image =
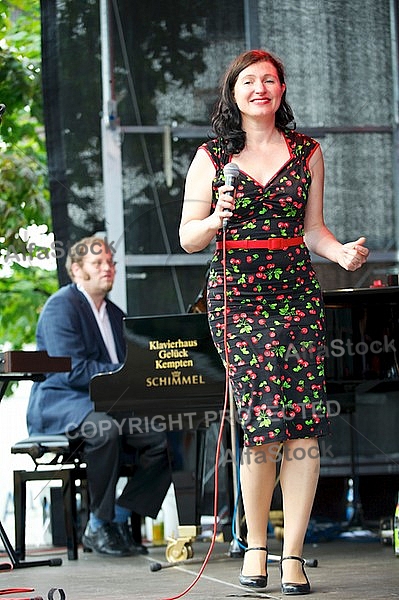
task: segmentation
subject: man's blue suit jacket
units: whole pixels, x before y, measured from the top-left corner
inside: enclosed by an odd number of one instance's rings
[[[100,372],[114,371],[124,362],[126,351],[123,328],[123,311],[106,298],[106,306],[113,331],[119,364],[112,363],[90,305],[86,298],[77,288],[76,284],[70,284],[61,288],[49,298],[42,310],[37,327],[37,350],[46,350],[50,356],[70,356],[72,360],[72,370],[66,373],[48,373],[44,382],[35,382],[32,387],[27,412],[27,422],[29,434],[40,433],[59,434],[77,427],[94,408],[89,395],[89,384],[92,377]]]

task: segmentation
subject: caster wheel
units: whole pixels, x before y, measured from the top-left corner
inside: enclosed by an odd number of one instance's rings
[[[176,541],[168,545],[165,552],[166,560],[170,563],[183,561],[192,558],[194,554],[191,544],[185,543],[187,544],[180,544]]]

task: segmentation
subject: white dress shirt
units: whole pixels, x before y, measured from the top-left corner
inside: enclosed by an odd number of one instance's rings
[[[81,285],[77,285],[78,290],[86,297],[91,307],[103,339],[105,345],[109,353],[112,363],[119,363],[118,357],[117,355],[114,337],[107,310],[105,299],[98,310],[91,297]]]

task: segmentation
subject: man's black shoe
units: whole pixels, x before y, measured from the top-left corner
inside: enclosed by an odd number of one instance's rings
[[[125,545],[130,551],[131,555],[141,554],[143,555],[148,554],[148,550],[145,546],[138,543],[134,540],[129,524],[127,522],[123,523],[113,523],[114,526],[116,526],[117,530]]]
[[[124,542],[119,532],[118,528],[115,527],[115,524],[105,524],[101,526],[95,531],[91,530],[89,522],[82,537],[82,543],[84,551],[94,551],[100,554],[117,557],[130,556],[131,552]]]

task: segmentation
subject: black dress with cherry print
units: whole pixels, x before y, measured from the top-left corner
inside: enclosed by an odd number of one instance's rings
[[[325,329],[323,299],[306,244],[301,243],[284,249],[272,250],[255,248],[249,249],[230,249],[226,251],[227,299],[227,342],[230,379],[240,422],[243,429],[244,445],[250,446],[299,438],[318,437],[329,434],[329,421],[327,413],[324,368]],[[288,130],[283,132],[290,155],[289,159],[265,186],[253,179],[250,174],[240,171],[234,213],[228,223],[225,240],[263,240],[271,238],[295,238],[303,235],[304,218],[311,177],[308,160],[319,145],[314,139],[294,131]],[[211,262],[207,287],[208,318],[215,345],[225,362],[224,307],[222,250],[217,248]],[[215,166],[216,173],[213,185],[213,210],[217,201],[218,187],[224,182],[223,168],[226,163],[234,161],[234,156],[226,154],[223,142],[218,138],[203,144]],[[217,234],[217,241],[222,241],[222,230]]]

